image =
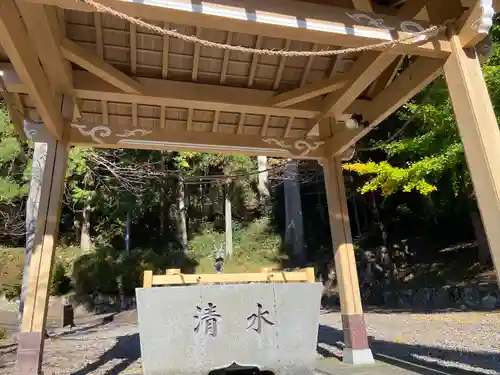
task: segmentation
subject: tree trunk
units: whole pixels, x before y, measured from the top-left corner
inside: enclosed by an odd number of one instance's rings
[[[490,250],[487,239],[486,234],[481,216],[475,198],[475,192],[472,184],[468,184],[465,192],[470,216],[475,236],[478,249],[478,260],[482,265],[486,265],[492,262]]]
[[[285,247],[291,256],[293,263],[302,264],[306,261],[306,257],[304,245],[304,238],[303,221],[301,205],[300,187],[297,164],[295,163],[289,163],[287,166],[287,171],[286,178],[284,182],[285,208],[285,218],[286,222],[285,233]]]
[[[87,252],[92,249],[92,243],[90,235],[90,214],[91,208],[89,204],[86,204],[82,212],[81,232],[80,237],[80,247],[82,251]]]
[[[480,214],[477,208],[474,210],[470,210],[470,215],[472,224],[476,239],[478,250],[478,259],[481,265],[485,265],[490,264],[492,260],[490,251],[487,240],[486,235]],[[472,203],[475,204],[475,202]]]
[[[125,249],[127,256],[130,252],[130,235],[131,219],[131,215],[130,208],[127,212],[125,227]]]
[[[270,196],[268,176],[267,167],[267,156],[258,156],[257,158],[259,175],[258,176],[258,188],[260,201],[261,205],[266,203],[266,202]]]
[[[225,186],[225,253],[226,257],[231,257],[233,253],[233,244],[232,221],[232,209],[231,198],[230,185],[228,182]]]
[[[185,255],[188,255],[188,240],[187,233],[186,216],[185,201],[184,186],[183,177],[179,175],[177,183],[177,194],[178,216],[179,214],[178,221],[178,238],[181,245],[183,251]]]
[[[47,155],[47,143],[34,142],[34,146],[32,168],[32,173],[26,208],[26,239],[25,256],[20,300],[19,307],[19,322],[20,324],[24,308],[24,301],[28,285],[28,275],[31,256],[34,246],[37,219],[43,176]]]

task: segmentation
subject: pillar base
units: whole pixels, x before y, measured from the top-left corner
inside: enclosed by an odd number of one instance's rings
[[[348,364],[357,365],[365,365],[374,364],[375,362],[372,354],[371,349],[358,349],[344,348],[343,353],[343,362]]]
[[[16,364],[14,374],[17,375],[42,375],[41,369],[44,338],[43,334],[39,332],[20,332],[17,336],[17,344],[18,342]]]

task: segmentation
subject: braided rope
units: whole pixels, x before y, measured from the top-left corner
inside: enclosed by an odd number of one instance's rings
[[[182,40],[186,42],[199,44],[206,47],[261,55],[280,56],[293,57],[302,56],[326,56],[341,55],[372,50],[389,49],[395,45],[404,43],[411,44],[420,41],[420,37],[425,36],[429,39],[431,35],[436,34],[441,28],[446,26],[451,20],[439,26],[432,26],[424,30],[414,33],[410,36],[397,40],[393,40],[365,46],[331,50],[307,51],[291,51],[281,50],[259,49],[214,42],[196,37],[192,35],[186,35],[173,30],[166,29],[146,22],[110,8],[93,0],[77,0],[92,7],[98,11],[103,13],[107,13],[160,35],[165,35]]]

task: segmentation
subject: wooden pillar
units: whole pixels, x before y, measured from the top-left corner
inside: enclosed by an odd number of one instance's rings
[[[452,32],[451,39],[452,52],[443,67],[460,134],[464,147],[467,163],[475,191],[479,209],[483,222],[492,257],[497,273],[497,278],[500,284],[500,232],[499,228],[500,218],[500,132],[476,51],[472,48],[462,49],[460,39],[456,34]]]
[[[338,286],[339,290],[345,347],[343,361],[352,364],[368,364],[375,363],[369,346],[363,313],[356,266],[355,256],[351,232],[341,161],[340,156],[322,159],[324,172],[331,232]]]
[[[47,143],[47,155],[43,173],[36,227],[34,250],[31,256],[28,275],[28,285],[25,300],[20,333],[18,335],[18,344],[15,374],[20,375],[41,375],[41,368],[46,318],[50,283],[56,243],[58,233],[61,202],[63,190],[68,157],[68,143],[49,139]]]

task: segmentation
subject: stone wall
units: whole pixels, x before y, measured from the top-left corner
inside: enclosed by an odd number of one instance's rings
[[[473,309],[480,309],[491,310],[500,308],[500,292],[497,284],[473,284],[464,286],[445,286],[437,288],[423,288],[415,290],[382,291],[378,293],[375,290],[370,293],[361,293],[364,295],[363,304],[367,306],[401,309],[408,309],[416,311],[421,310],[425,310],[429,311],[450,308]],[[323,306],[328,307],[339,304],[338,296],[325,296],[323,299]]]

